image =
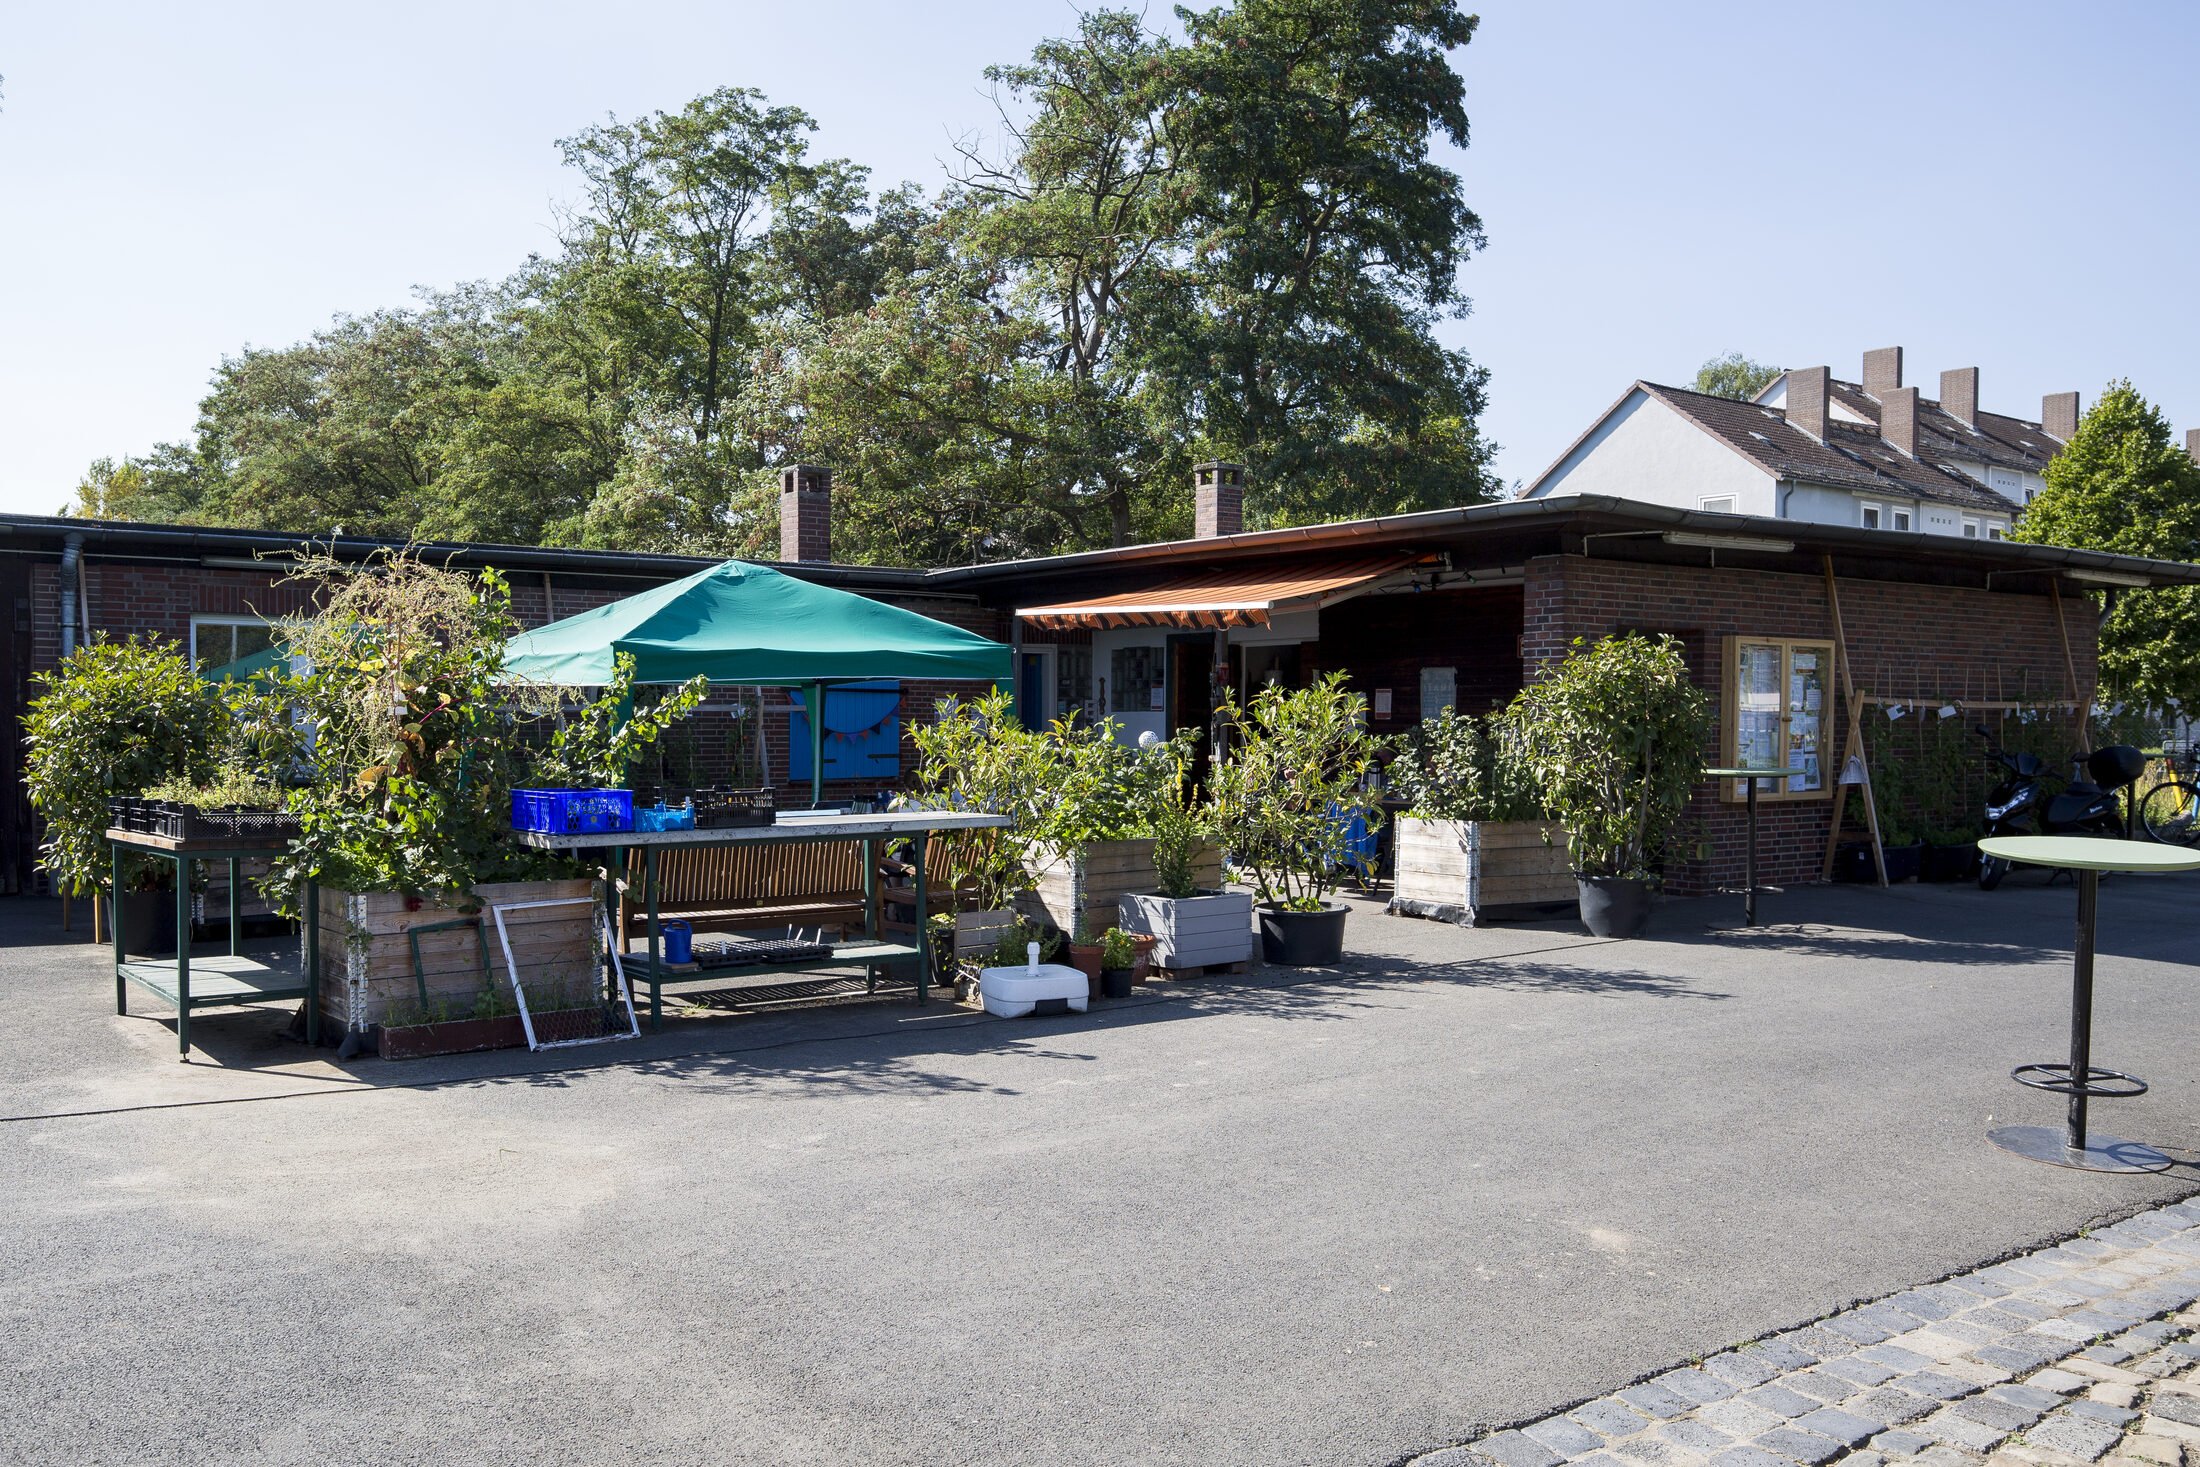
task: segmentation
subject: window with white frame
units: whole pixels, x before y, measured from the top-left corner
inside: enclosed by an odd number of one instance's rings
[[[1974,518],[1965,518],[1962,522],[1961,532],[1963,537],[1975,539],[1980,538],[1981,530],[1981,522]]]
[[[1892,528],[1898,531],[1909,531],[1912,527],[1912,514],[1908,509],[1898,508],[1893,511],[1892,518]]]
[[[1989,540],[2000,541],[2006,537],[2007,527],[2004,523],[1991,522],[1986,525],[1986,536]]]
[[[273,663],[269,654],[276,644],[272,626],[262,618],[249,616],[197,616],[192,618],[190,655],[201,676],[213,681],[244,677]]]
[[[1861,505],[1861,521],[1862,527],[1875,530],[1882,527],[1883,519],[1882,505],[1866,502]]]
[[[1706,512],[1729,514],[1736,513],[1737,501],[1735,495],[1700,497],[1699,508]]]

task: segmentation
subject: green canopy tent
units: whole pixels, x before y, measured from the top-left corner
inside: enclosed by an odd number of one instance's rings
[[[678,684],[700,674],[714,683],[803,688],[810,732],[813,804],[821,803],[824,768],[824,692],[827,685],[891,678],[1006,681],[1012,676],[1010,647],[965,630],[851,593],[806,582],[764,565],[729,561],[674,582],[522,634],[506,644],[506,670],[518,678],[560,686],[602,686],[612,682],[616,654],[631,655],[639,684]]]

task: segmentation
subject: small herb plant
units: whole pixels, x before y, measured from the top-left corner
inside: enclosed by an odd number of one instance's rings
[[[1120,928],[1109,929],[1102,940],[1102,965],[1104,970],[1119,970],[1133,967],[1136,960],[1136,944],[1129,933]]]
[[[1063,939],[1060,933],[1041,929],[1038,925],[1020,916],[1008,924],[994,945],[992,967],[1021,967],[1027,965],[1029,944],[1035,941],[1040,944],[1040,962],[1050,962],[1061,947]]]
[[[232,769],[218,772],[212,779],[203,782],[184,777],[171,778],[146,786],[141,794],[147,798],[182,804],[198,810],[281,810],[288,796],[280,787],[264,782],[248,773]]]

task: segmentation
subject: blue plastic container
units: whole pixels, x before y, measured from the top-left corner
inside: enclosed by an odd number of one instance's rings
[[[627,832],[634,828],[633,793],[623,789],[565,790],[513,789],[511,817],[513,829],[560,835]]]
[[[635,810],[633,829],[639,833],[687,830],[696,828],[695,814],[691,800],[678,808],[668,808],[661,803],[655,807]]]
[[[692,961],[692,929],[685,921],[669,920],[661,923],[661,933],[663,940],[663,959],[668,964],[685,964]]]

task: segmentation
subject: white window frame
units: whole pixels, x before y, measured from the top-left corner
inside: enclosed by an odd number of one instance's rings
[[[1885,513],[1881,504],[1870,502],[1860,502],[1860,523],[1863,528],[1876,530],[1882,528],[1885,522]]]
[[[2008,526],[2003,523],[1998,522],[1988,522],[1985,527],[1986,538],[1993,541],[2000,541],[2006,539]]]
[[[1981,521],[1975,517],[1963,517],[1960,524],[1960,533],[1962,537],[1975,540],[1983,538]]]
[[[1699,510],[1706,512],[1732,514],[1738,513],[1738,497],[1733,494],[1699,496]]]
[[[274,619],[250,615],[193,614],[189,622],[189,658],[195,669],[202,663],[199,647],[201,627],[271,627],[275,625]],[[224,658],[212,666],[225,666],[234,659],[232,655]],[[231,638],[231,651],[233,655],[235,639]]]
[[[1894,521],[1893,528],[1898,531],[1907,532],[1913,528],[1913,515],[1909,509],[1897,507],[1891,514]]]

